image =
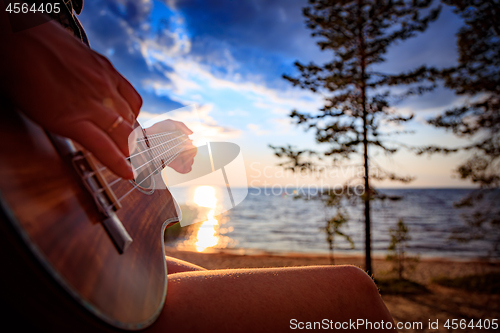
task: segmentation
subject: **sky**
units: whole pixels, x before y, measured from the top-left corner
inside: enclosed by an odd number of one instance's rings
[[[323,63],[330,60],[331,54],[320,51],[305,24],[301,9],[307,4],[306,0],[117,0],[87,0],[82,13],[79,17],[87,33],[93,49],[109,58],[115,67],[129,80],[142,96],[144,102],[141,113],[142,120],[187,106],[196,108],[208,141],[227,141],[239,144],[246,168],[247,179],[241,179],[238,186],[249,185],[253,187],[302,184],[336,185],[344,182],[355,170],[319,175],[291,175],[275,165],[280,162],[267,145],[281,146],[289,144],[298,148],[321,149],[315,142],[313,134],[291,124],[288,114],[294,109],[312,113],[322,105],[322,97],[294,87],[282,78],[282,74],[295,75],[294,61]],[[412,69],[424,63],[441,67],[453,65],[457,60],[455,35],[462,22],[447,7],[425,33],[390,48],[380,70],[395,73]],[[401,151],[389,158],[385,156],[373,156],[374,160],[385,168],[398,173],[415,177],[408,187],[466,187],[471,185],[454,177],[452,172],[465,156],[459,154],[451,156],[416,156],[411,152]],[[458,146],[466,142],[444,131],[433,128],[426,124],[426,119],[461,102],[462,98],[443,88],[439,88],[435,92],[406,100],[394,107],[397,111],[416,114],[414,120],[403,128],[415,132],[394,139],[409,144],[435,144]],[[402,187],[403,184],[383,181],[375,185],[382,187]]]

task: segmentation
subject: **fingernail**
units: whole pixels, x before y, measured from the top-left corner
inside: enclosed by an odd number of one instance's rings
[[[134,176],[135,176],[134,173],[133,168],[128,160],[126,160],[127,170],[126,174],[127,173],[125,178],[128,179],[135,179]]]
[[[136,170],[132,167],[132,171],[134,176],[134,180],[137,180],[138,178],[138,174]]]
[[[135,129],[130,134],[128,138],[129,156],[133,155],[133,152],[136,150],[137,146],[138,131],[139,130]]]
[[[128,117],[129,118],[129,122],[132,124],[134,124],[136,118],[135,114],[131,113],[130,113]]]

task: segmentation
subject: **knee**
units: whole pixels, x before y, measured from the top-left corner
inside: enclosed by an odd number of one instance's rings
[[[363,270],[358,267],[354,266],[344,266],[346,270],[346,274],[348,275],[350,280],[354,282],[360,287],[361,287],[367,291],[374,292],[378,295],[379,294],[378,289],[373,279]]]
[[[335,279],[342,284],[347,291],[351,291],[353,296],[358,295],[365,297],[379,297],[379,292],[378,288],[372,278],[364,271],[358,267],[349,265],[343,266],[333,266],[329,269],[329,273],[331,280]]]
[[[377,288],[373,280],[365,271],[360,268],[356,266],[348,265],[344,265],[346,266],[339,266],[339,269],[343,269],[345,276],[351,280],[360,284],[367,285],[367,287],[373,287]]]
[[[371,277],[358,267],[352,266],[332,266],[328,271],[329,278],[334,288],[331,292],[331,297],[336,303],[341,305],[343,315],[352,319],[361,318],[372,320],[378,320],[391,321],[393,320],[384,303],[381,297],[378,289],[375,283]]]

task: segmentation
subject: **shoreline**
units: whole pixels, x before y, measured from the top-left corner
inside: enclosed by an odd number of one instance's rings
[[[239,254],[232,250],[212,250],[208,252],[198,252],[165,247],[166,255],[193,263],[202,267],[209,269],[265,268],[276,267],[291,267],[304,266],[331,265],[329,256],[321,254],[287,253],[271,253],[264,251],[257,251],[253,253],[247,253]],[[454,260],[447,258],[421,258],[413,271],[408,271],[407,277],[421,284],[430,284],[433,278],[442,277],[456,277],[483,274],[491,272],[500,272],[500,261],[490,262],[478,260]],[[375,278],[389,278],[393,275],[390,272],[392,264],[385,260],[385,256],[374,256],[372,263]],[[356,255],[334,255],[334,265],[353,265],[364,269],[364,256]]]
[[[184,252],[200,254],[225,254],[239,256],[265,256],[288,257],[322,258],[329,258],[329,254],[318,252],[319,253],[310,252],[312,253],[287,251],[269,251],[260,249],[242,248],[208,248],[201,252],[191,249],[179,249],[169,246],[165,246],[166,252],[171,251],[176,252]],[[418,255],[420,262],[448,262],[471,263],[485,263],[500,264],[500,259],[475,257],[454,257],[434,255]],[[334,259],[364,259],[364,254],[360,253],[353,253],[351,254],[334,252]],[[372,260],[385,260],[386,255],[372,253]],[[408,256],[414,256],[413,254],[409,253]]]

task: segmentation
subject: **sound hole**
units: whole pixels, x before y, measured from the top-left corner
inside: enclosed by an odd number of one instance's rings
[[[142,190],[145,191],[150,192],[148,191],[153,190],[153,183],[154,185],[153,176],[149,173],[145,172],[141,172],[132,182],[133,184]]]

